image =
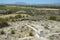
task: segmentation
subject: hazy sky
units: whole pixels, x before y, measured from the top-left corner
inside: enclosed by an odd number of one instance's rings
[[[0,4],[5,4],[3,3],[11,4],[18,3],[22,3],[33,4],[60,4],[60,0],[0,0]]]

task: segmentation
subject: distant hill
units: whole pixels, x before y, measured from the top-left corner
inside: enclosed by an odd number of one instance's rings
[[[36,5],[31,5],[31,7],[43,8],[60,8],[60,4],[34,4]]]
[[[60,8],[60,4],[36,4],[30,5],[26,3],[22,2],[17,2],[14,4],[8,4],[0,5],[0,7],[9,5],[10,6],[17,6],[15,5],[20,6],[31,7],[42,8]]]

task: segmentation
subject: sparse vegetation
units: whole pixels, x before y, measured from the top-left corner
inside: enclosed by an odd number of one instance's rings
[[[48,29],[50,29],[46,26],[43,28]]]
[[[14,19],[14,17],[12,16],[10,16],[9,19]]]
[[[33,10],[33,8],[30,7],[28,8],[28,7],[23,7],[21,8],[17,5],[17,7],[4,7],[4,8],[0,8],[2,10],[2,13],[1,13],[1,18],[0,18],[0,29],[3,29],[0,31],[0,34],[6,34],[8,37],[7,37],[7,40],[9,40],[9,38],[11,38],[11,40],[16,40],[14,38],[16,38],[18,40],[18,37],[20,39],[20,38],[23,38],[24,39],[24,36],[26,38],[26,37],[29,38],[29,37],[33,37],[31,40],[36,37],[34,37],[34,35],[37,36],[35,35],[35,32],[37,35],[41,37],[49,38],[50,35],[51,40],[55,40],[53,38],[55,38],[54,35],[51,36],[50,33],[52,34],[53,33],[54,34],[54,33],[57,33],[60,32],[59,30],[60,27],[59,26],[60,26],[59,24],[60,24],[60,22],[57,22],[57,21],[60,21],[60,19],[59,19],[60,18],[60,15],[58,16],[59,13],[58,14],[59,10],[57,11],[55,9],[51,9],[50,8],[48,9],[48,8],[46,8],[45,9],[43,8],[43,10],[42,9],[36,8],[36,10]],[[1,36],[6,38],[5,35]],[[2,27],[5,27],[5,28],[2,28]],[[38,40],[37,38],[36,40]],[[53,21],[56,20],[56,21]],[[51,11],[51,10],[53,10]],[[3,12],[3,11],[5,11]],[[2,13],[4,13],[2,14]],[[48,20],[48,19],[50,19]],[[8,24],[8,23],[10,23]],[[10,26],[9,25],[10,24]],[[56,26],[58,26],[56,27]],[[2,38],[0,37],[0,38]],[[26,39],[26,40],[28,40]],[[51,15],[50,14],[51,14]],[[57,14],[57,15],[56,15]],[[59,17],[59,18],[58,17]],[[58,36],[59,36],[59,35]],[[29,36],[29,37],[28,36]],[[13,39],[12,39],[13,38]]]
[[[49,28],[48,24],[45,24],[44,28],[46,29],[50,29]]]
[[[57,21],[60,21],[60,18],[58,18]]]
[[[7,26],[8,26],[7,20],[3,18],[0,18],[0,28]]]
[[[56,20],[57,18],[57,16],[49,16],[49,19],[52,20]]]
[[[34,36],[33,32],[31,30],[29,33],[29,36]]]
[[[1,29],[0,34],[4,34],[6,33],[2,30]]]
[[[15,18],[21,18],[22,16],[18,14],[18,15],[15,16]]]
[[[11,30],[11,34],[15,34],[15,31],[13,30]]]

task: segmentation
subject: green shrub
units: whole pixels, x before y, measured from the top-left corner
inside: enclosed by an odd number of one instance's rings
[[[56,20],[59,21],[60,21],[60,17],[59,19]]]
[[[19,15],[16,15],[15,18],[21,18],[23,16]]]
[[[14,17],[12,16],[10,16],[9,19],[14,19]]]
[[[51,16],[50,15],[49,20],[56,20],[58,18],[55,16]]]
[[[6,33],[2,30],[1,29],[0,34],[4,34]]]
[[[1,23],[6,22],[7,22],[7,20],[3,18],[0,18],[0,23],[3,22]]]
[[[33,32],[31,30],[29,33],[29,36],[34,36]]]
[[[3,19],[7,20],[5,21],[9,21],[9,18],[7,17]]]
[[[25,17],[23,14],[23,19]]]
[[[15,34],[15,31],[13,30],[11,30],[11,34]]]
[[[8,26],[7,20],[3,18],[0,18],[0,28]]]
[[[48,29],[50,29],[46,26],[43,28]]]

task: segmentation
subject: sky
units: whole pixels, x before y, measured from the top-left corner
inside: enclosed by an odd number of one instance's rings
[[[10,4],[21,3],[32,4],[60,4],[60,0],[0,0],[0,4]]]

